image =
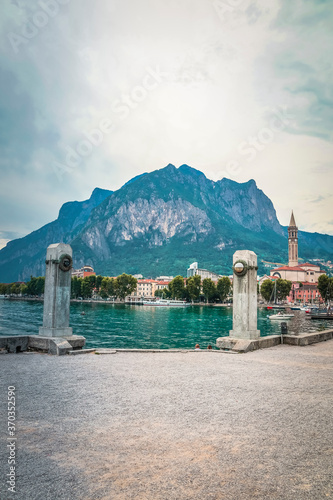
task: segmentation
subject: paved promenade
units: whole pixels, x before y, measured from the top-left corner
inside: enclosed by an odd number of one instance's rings
[[[281,500],[321,500],[333,497],[332,480],[333,446],[332,408],[333,404],[333,340],[305,347],[279,346],[242,355],[212,352],[168,353],[121,353],[105,355],[90,354],[58,357],[35,353],[0,355],[1,416],[0,433],[0,500],[96,499],[183,500],[246,500],[250,499]],[[16,463],[16,495],[9,493],[4,486],[8,471],[6,401],[8,385],[16,387],[17,420]]]

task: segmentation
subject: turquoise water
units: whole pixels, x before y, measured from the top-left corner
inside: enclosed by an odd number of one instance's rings
[[[218,337],[227,336],[232,328],[232,308],[203,306],[191,306],[183,308],[172,308],[150,307],[120,304],[101,304],[93,303],[75,303],[71,304],[70,324],[73,328],[73,333],[87,337],[86,347],[125,348],[193,348],[197,342],[202,348],[206,348],[208,344],[214,345]],[[38,328],[42,325],[43,303],[36,301],[22,301],[0,300],[0,335],[38,334]],[[299,311],[293,311],[295,317],[288,321],[289,332],[302,333],[330,327],[329,322],[323,320],[315,321],[307,318],[305,312]],[[263,336],[280,333],[280,322],[269,321],[266,316],[273,313],[265,309],[258,309],[258,328]],[[85,315],[80,314],[85,311]]]

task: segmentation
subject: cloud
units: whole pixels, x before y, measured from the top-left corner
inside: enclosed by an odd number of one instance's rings
[[[330,1],[300,0],[293,2],[281,0],[281,8],[271,27],[272,31],[272,41],[268,44],[265,54],[258,59],[257,71],[261,79],[264,75],[266,85],[262,97],[270,103],[278,99],[287,105],[295,117],[294,126],[289,128],[289,133],[302,134],[318,137],[328,140],[332,140],[333,117],[331,111],[333,103],[333,93],[331,51],[333,43],[333,11]]]
[[[330,176],[332,119],[330,114],[332,100],[330,48],[332,16],[328,2],[271,0],[246,0],[230,3],[226,18],[214,6],[214,1],[190,0],[109,0],[54,2],[58,7],[55,14],[44,15],[45,27],[37,26],[43,19],[42,1],[18,0],[4,5],[0,26],[0,62],[3,73],[1,92],[2,134],[0,164],[2,179],[0,195],[2,230],[24,234],[56,218],[61,204],[68,200],[88,198],[95,185],[114,190],[139,173],[163,167],[171,162],[176,165],[186,163],[202,170],[209,178],[220,178],[230,162],[238,161],[241,169],[227,174],[242,182],[254,177],[272,199],[282,220],[288,215],[290,198],[294,197],[299,208],[310,197],[327,196],[320,191]],[[257,153],[252,163],[239,153],[240,144],[263,135],[277,109],[286,108],[292,117],[289,124]],[[87,141],[106,119],[112,126],[101,140],[87,146]],[[328,217],[322,212],[314,212],[310,224],[324,224]],[[22,37],[28,28],[34,34],[15,46],[11,33]],[[282,176],[290,176],[297,182],[297,190]],[[152,72],[163,74],[159,80],[151,77]]]

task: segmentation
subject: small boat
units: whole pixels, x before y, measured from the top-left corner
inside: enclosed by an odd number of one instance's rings
[[[293,315],[295,314],[287,314],[280,312],[274,315],[268,316],[268,319],[273,320],[279,320],[283,321],[284,320],[288,320],[295,316]]]
[[[319,309],[310,311],[310,318],[313,319],[319,319],[332,320],[333,318],[333,310],[330,308],[326,309]]]
[[[160,300],[151,301],[147,300],[143,300],[142,304],[146,306],[167,307],[187,306],[191,305],[188,302],[174,299],[158,299]]]
[[[290,309],[293,310],[301,310],[301,307],[299,306],[291,306]]]

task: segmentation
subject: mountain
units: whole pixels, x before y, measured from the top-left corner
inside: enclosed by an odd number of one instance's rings
[[[176,168],[170,164],[165,168],[140,175],[132,179],[116,192],[95,190],[89,201],[64,204],[60,211],[58,219],[22,239],[10,242],[0,253],[0,282],[28,278],[30,274],[39,275],[44,273],[46,248],[51,243],[62,241],[70,243],[73,249],[75,268],[90,263],[99,274],[114,276],[123,272],[132,273],[141,273],[147,276],[186,274],[187,267],[194,261],[198,261],[200,266],[219,273],[231,274],[232,254],[238,249],[249,249],[258,253],[259,273],[264,271],[262,261],[287,262],[287,229],[279,224],[272,201],[256,186],[254,179],[242,184],[225,178],[217,182],[207,179],[203,173],[186,165]],[[300,256],[307,260],[331,255],[333,250],[333,236],[299,231]]]
[[[60,242],[70,243],[77,233],[83,228],[91,213],[92,209],[99,205],[102,201],[112,193],[112,191],[95,188],[90,198],[81,202],[76,201],[65,203],[60,209],[58,218],[52,222],[22,238],[10,241],[0,252],[0,282],[10,282],[18,280],[22,281],[28,279],[30,275],[39,276],[45,274],[45,261],[46,249],[51,243]]]

